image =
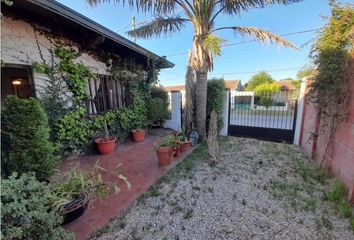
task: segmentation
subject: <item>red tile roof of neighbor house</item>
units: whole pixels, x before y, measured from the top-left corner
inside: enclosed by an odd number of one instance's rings
[[[225,85],[227,89],[233,89],[233,90],[237,89],[240,84],[240,80],[225,80]],[[174,86],[168,86],[164,87],[166,91],[184,91],[185,89],[185,85],[176,85]]]
[[[294,91],[296,90],[296,88],[292,82],[291,80],[281,80],[276,82],[281,88],[281,90]]]

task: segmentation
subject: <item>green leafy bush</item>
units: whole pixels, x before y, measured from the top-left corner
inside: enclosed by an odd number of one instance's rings
[[[225,96],[226,92],[225,81],[222,79],[218,79],[214,79],[208,80],[207,91],[207,125],[205,126],[209,126],[209,123],[212,110],[215,110],[218,116],[218,130],[220,130],[223,126],[223,119],[222,115],[225,102]]]
[[[149,104],[149,109],[148,114],[151,121],[153,123],[157,122],[160,123],[169,118],[170,116],[170,114],[168,110],[168,103],[165,103],[162,98],[157,97],[156,98],[152,98]]]
[[[10,175],[13,172],[17,172],[20,174],[31,171],[35,172],[38,179],[46,179],[51,175],[52,171],[57,165],[58,159],[54,154],[55,148],[49,140],[49,133],[48,120],[46,114],[37,100],[33,98],[27,99],[20,99],[14,96],[10,96],[6,98],[4,108],[2,112],[2,158],[2,173],[6,176]]]
[[[254,89],[255,95],[255,96],[260,98],[260,102],[259,103],[267,109],[272,105],[273,101],[273,96],[280,91],[280,87],[279,85],[275,83],[270,83],[272,84],[262,84],[258,86]]]
[[[245,85],[245,91],[254,91],[255,88],[260,85],[265,84],[270,84],[274,82],[275,81],[272,77],[272,76],[267,73],[268,72],[262,71],[252,77]]]
[[[88,144],[90,137],[94,134],[93,126],[90,120],[86,119],[85,116],[86,110],[83,108],[78,108],[78,109],[67,114],[62,118],[58,122],[56,126],[57,136],[57,141],[61,148],[65,151],[71,151],[85,148]]]
[[[67,233],[60,225],[62,221],[61,217],[57,215],[49,209],[50,194],[47,188],[46,184],[37,181],[33,173],[23,174],[19,179],[16,172],[7,179],[2,179],[1,202],[1,239],[37,239],[41,240],[54,239],[71,239],[73,238],[72,234]]]
[[[256,87],[254,90],[256,96],[265,96],[270,97],[280,91],[280,87],[279,85],[275,83],[270,83],[272,84],[262,84]]]
[[[149,124],[148,113],[147,105],[146,101],[148,97],[147,96],[143,91],[142,87],[137,84],[136,85],[132,87],[133,102],[132,103],[128,108],[129,108],[128,112],[130,113],[130,129],[142,129],[146,128]]]
[[[169,99],[168,97],[168,93],[162,88],[161,87],[151,86],[150,88],[150,92],[151,98],[160,98],[162,99],[164,103],[168,103]]]

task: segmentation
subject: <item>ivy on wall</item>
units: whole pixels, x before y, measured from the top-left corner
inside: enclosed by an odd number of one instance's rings
[[[310,101],[314,102],[318,106],[321,123],[321,127],[326,135],[327,141],[325,152],[322,162],[325,161],[327,157],[331,156],[331,144],[335,133],[339,125],[346,120],[348,113],[349,105],[351,97],[351,83],[350,71],[352,71],[348,66],[349,61],[354,58],[354,9],[352,4],[339,4],[331,0],[332,15],[328,18],[328,22],[323,28],[313,48],[312,57],[317,68],[311,87]]]
[[[114,130],[114,134],[120,138],[126,136],[129,130],[135,128],[146,128],[149,121],[147,118],[147,108],[146,103],[149,97],[149,89],[148,78],[149,74],[157,76],[155,68],[150,68],[150,73],[144,70],[131,59],[124,61],[119,57],[110,55],[107,65],[111,74],[122,79],[126,79],[126,83],[129,84],[130,93],[132,98],[131,104],[127,107],[117,110],[110,111],[101,115],[93,116],[88,116],[84,104],[88,97],[87,86],[90,78],[96,77],[94,73],[84,65],[75,61],[80,55],[78,51],[66,48],[61,45],[57,45],[55,49],[51,49],[52,57],[52,62],[49,64],[45,62],[34,65],[35,71],[46,74],[48,78],[57,81],[63,80],[71,94],[71,101],[64,101],[72,103],[70,108],[66,109],[66,113],[59,118],[58,116],[54,117],[55,121],[52,125],[52,132],[54,132],[54,140],[63,152],[70,153],[77,150],[81,151],[87,149],[91,142],[93,137],[98,135],[102,129],[105,120],[109,128]],[[64,100],[59,98],[59,94],[53,94],[53,90],[48,93],[57,96],[53,101],[63,102]],[[118,62],[122,63],[124,62],[123,66],[118,64]],[[61,107],[65,104],[59,104]],[[53,61],[57,61],[54,65]],[[116,59],[113,62],[112,58]]]

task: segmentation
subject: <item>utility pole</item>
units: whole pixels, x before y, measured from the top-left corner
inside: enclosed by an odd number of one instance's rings
[[[136,26],[136,19],[134,15],[132,18],[131,26],[132,24],[132,30],[135,30]],[[136,43],[136,38],[134,35],[134,43]]]

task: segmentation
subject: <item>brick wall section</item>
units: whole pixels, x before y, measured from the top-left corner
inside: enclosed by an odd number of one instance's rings
[[[325,160],[324,165],[346,185],[348,189],[348,199],[354,204],[354,77],[353,79],[354,73],[351,72],[352,85],[351,86],[352,95],[349,110],[349,114],[347,120],[340,125],[335,134],[332,153],[330,157]],[[312,157],[320,162],[323,158],[323,154],[325,150],[326,136],[327,132],[320,127],[321,119],[318,118],[316,106],[310,103],[307,103],[304,112],[304,120],[302,124],[300,146],[307,155]],[[315,142],[311,136],[317,131],[318,137]],[[354,61],[351,61],[350,68],[352,72],[354,68]]]

